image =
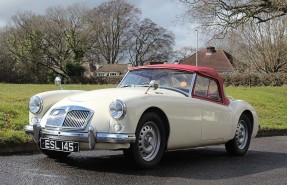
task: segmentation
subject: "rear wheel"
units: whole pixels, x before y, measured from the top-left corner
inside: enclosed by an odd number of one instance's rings
[[[250,118],[246,115],[242,114],[240,118],[238,123],[237,126],[234,138],[226,143],[225,146],[226,149],[229,154],[233,156],[241,156],[245,154],[248,150],[250,143],[251,135],[251,131],[250,127],[251,123]]]
[[[151,112],[149,112],[144,114],[140,120],[136,130],[136,142],[131,144],[131,147],[127,150],[124,151],[124,154],[132,158],[140,168],[145,169],[152,168],[158,165],[164,153],[166,142],[166,137],[164,127],[162,121],[158,115]]]

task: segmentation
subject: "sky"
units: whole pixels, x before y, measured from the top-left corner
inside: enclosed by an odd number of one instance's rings
[[[196,48],[196,35],[195,28],[194,24],[190,23],[183,23],[179,18],[182,11],[182,7],[178,0],[127,0],[136,7],[140,9],[142,13],[142,18],[148,18],[157,24],[171,31],[175,34],[175,45],[174,49],[179,49],[186,46]],[[31,11],[38,14],[44,14],[48,7],[61,5],[62,6],[68,6],[76,3],[85,5],[90,8],[96,7],[107,0],[0,0],[0,28],[11,22],[11,17],[20,11]],[[199,35],[199,39],[198,48],[203,47],[203,41],[200,37],[200,32]]]

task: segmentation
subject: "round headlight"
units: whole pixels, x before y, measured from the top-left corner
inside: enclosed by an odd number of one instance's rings
[[[30,98],[29,104],[29,108],[30,112],[35,114],[39,113],[42,109],[42,104],[43,102],[41,98],[37,96],[34,96]]]
[[[124,117],[126,113],[126,105],[120,100],[114,100],[109,106],[109,112],[112,118],[113,117],[115,119],[120,119]]]

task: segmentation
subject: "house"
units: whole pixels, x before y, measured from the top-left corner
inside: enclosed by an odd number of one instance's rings
[[[97,70],[95,72],[96,76],[122,76],[127,72],[129,67],[130,67],[130,64],[106,64],[102,66],[101,67],[97,66]]]
[[[205,49],[201,50],[197,52],[198,56],[197,57],[197,65],[200,66],[204,66],[213,68],[219,73],[227,73],[234,72],[235,70],[235,63],[237,63],[236,59],[233,56],[221,49],[217,50],[213,47],[210,46]],[[181,64],[196,65],[196,53],[195,53],[190,56],[184,59],[179,62]]]

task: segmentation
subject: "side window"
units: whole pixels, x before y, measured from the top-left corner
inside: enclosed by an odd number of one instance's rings
[[[207,98],[211,99],[215,101],[219,101],[221,100],[219,94],[219,90],[217,89],[219,89],[217,84],[214,80],[210,79],[209,88]]]
[[[198,75],[197,74],[196,82],[193,93],[194,93],[195,96],[197,96],[208,99],[215,101],[219,101],[221,100],[220,98],[218,85],[215,80],[205,77]]]

